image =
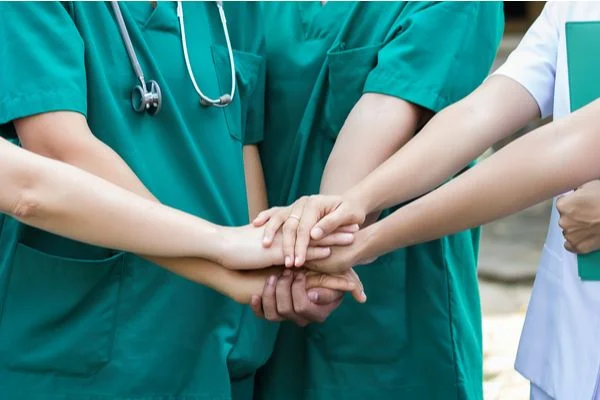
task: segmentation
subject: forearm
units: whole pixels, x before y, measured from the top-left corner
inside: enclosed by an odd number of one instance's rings
[[[511,134],[539,113],[535,100],[531,96],[523,87],[511,79],[503,77],[493,77],[468,97],[440,112],[410,141],[354,188],[346,195],[359,201],[367,212],[384,209],[415,198],[437,187],[459,171],[494,143]]]
[[[323,173],[320,190],[321,194],[340,194],[350,189],[370,173],[393,154],[411,138],[415,131],[422,112],[420,108],[405,101],[397,98],[379,94],[368,93],[361,97],[347,118],[338,136]]]
[[[0,149],[6,174],[2,174],[2,212],[10,214],[25,223],[66,237],[100,246],[149,255],[172,256],[199,256],[205,254],[202,244],[214,240],[218,233],[218,227],[193,216],[143,198],[77,168],[27,152],[4,141],[0,141]]]
[[[57,113],[30,117],[21,121],[16,121],[15,125],[24,147],[51,158],[57,159],[104,179],[128,191],[143,197],[149,201],[158,203],[156,199],[146,188],[124,161],[111,149],[91,134],[84,119],[79,116],[75,117],[69,113]],[[142,230],[147,229],[147,225],[125,227],[123,221],[111,218],[106,214],[95,211],[98,224],[103,217],[115,224],[109,231],[98,229],[96,234],[90,232],[97,229],[91,225],[82,225],[78,234],[101,235],[105,240],[109,240],[110,230],[124,229],[123,234],[130,234],[136,236],[129,239],[129,246],[140,237],[148,237],[152,231],[148,229],[142,236]],[[205,221],[196,220],[205,237],[210,239],[195,243],[198,247],[196,254],[216,262],[220,257],[218,243],[219,238],[215,233],[215,226]],[[203,268],[199,268],[197,282],[213,287],[215,282],[213,274]],[[177,259],[144,257],[170,270],[178,266]],[[171,240],[179,240],[184,235],[180,232],[173,235]],[[113,248],[124,248],[123,243],[119,242]],[[208,265],[199,259],[197,266]],[[91,210],[83,207],[80,215]],[[54,128],[54,126],[64,127],[65,131]],[[135,232],[126,230],[134,228]],[[45,129],[51,129],[46,133]],[[105,227],[110,225],[109,221]]]
[[[389,217],[365,230],[366,244],[361,257],[372,257],[395,249],[430,240],[458,231],[477,226],[528,207],[554,195],[562,193],[600,176],[600,165],[598,158],[600,147],[600,130],[598,122],[600,111],[600,101],[597,101],[566,118],[540,128],[519,139],[459,177],[416,201],[402,208]]]
[[[268,208],[268,204],[265,180],[258,149],[255,145],[246,145],[243,149],[245,176],[246,189],[248,201],[249,218],[252,220],[262,211]]]

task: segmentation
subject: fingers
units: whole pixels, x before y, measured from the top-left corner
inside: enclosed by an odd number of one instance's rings
[[[297,230],[301,219],[303,215],[304,204],[306,200],[302,198],[293,204],[289,215],[283,226],[283,243],[282,247],[284,256],[284,263],[285,267],[292,267],[295,262],[295,247],[297,236]]]
[[[342,226],[357,224],[362,223],[350,214],[343,211],[344,210],[340,207],[325,216],[319,221],[316,224],[311,230],[311,237],[315,240],[319,240],[335,231]]]
[[[320,288],[325,288],[347,292],[354,291],[357,287],[357,283],[344,277],[337,275],[331,275],[309,272],[306,276],[306,288],[311,289],[319,287]]]
[[[318,260],[322,260],[328,258],[331,254],[331,249],[327,247],[309,247],[307,252],[306,259],[312,261]]]
[[[294,306],[292,298],[292,285],[294,278],[294,274],[290,269],[284,271],[277,283],[276,288],[276,297],[277,311],[278,315],[288,320],[292,321],[301,326],[307,325],[309,321],[296,314],[294,310]]]
[[[278,278],[273,275],[268,278],[266,282],[263,290],[262,301],[263,310],[264,314],[264,318],[270,321],[281,321],[284,319],[277,313],[276,292],[276,286]]]
[[[359,224],[350,224],[352,225],[348,225],[342,226],[336,230],[336,232],[340,232],[353,233],[358,232],[360,228]]]
[[[263,225],[276,213],[281,211],[281,207],[274,207],[269,209],[261,211],[255,218],[252,222],[252,223],[255,227],[259,227]]]
[[[336,301],[340,300],[344,296],[344,292],[325,288],[315,288],[308,291],[308,297],[310,301],[314,304],[319,305],[327,305]]]
[[[325,288],[347,292],[351,292],[354,299],[361,304],[366,302],[367,298],[361,281],[356,273],[352,269],[344,275],[329,275],[310,272],[307,275],[306,289],[308,290],[318,288]]]
[[[301,267],[304,263],[306,259],[306,252],[311,239],[310,234],[311,228],[318,222],[320,215],[320,209],[310,206],[316,202],[307,201],[304,206],[301,220],[298,223],[296,234],[295,249],[295,256],[294,265],[297,267]]]
[[[361,304],[366,302],[367,301],[367,297],[365,293],[363,284],[358,275],[354,270],[355,269],[350,269],[347,273],[347,275],[354,279],[357,284],[357,288],[356,289],[352,291],[352,295],[355,300]]]
[[[251,299],[250,306],[252,310],[257,317],[265,319],[265,316],[262,307],[262,301],[261,296],[257,295],[252,295]]]
[[[287,217],[287,209],[283,209],[271,215],[268,221],[265,226],[263,236],[263,246],[270,247],[274,240],[275,236],[285,222]]]
[[[294,281],[292,285],[292,295],[295,312],[306,320],[312,322],[323,322],[327,316],[320,311],[317,306],[310,301],[306,292],[305,285],[305,275],[301,272]]]
[[[591,237],[587,237],[579,240],[575,240],[567,238],[564,245],[565,249],[572,253],[579,254],[588,254],[593,251],[597,250],[597,246],[595,246],[595,241],[593,236]]]
[[[354,241],[354,234],[352,233],[340,232],[339,230],[327,236],[320,240],[316,241],[311,241],[309,245],[315,247],[319,246],[321,247],[336,246],[344,246],[352,244]]]

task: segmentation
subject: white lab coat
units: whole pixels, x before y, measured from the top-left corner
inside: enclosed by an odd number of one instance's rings
[[[515,368],[532,383],[532,395],[533,399],[584,400],[600,399],[597,387],[600,368],[600,282],[581,281],[578,276],[576,255],[565,250],[562,232],[558,224],[558,213],[554,204],[546,241],[535,281],[521,338]],[[550,2],[529,30],[518,47],[494,74],[507,76],[517,81],[531,93],[538,103],[543,117],[551,115],[558,119],[568,114],[570,109],[565,37],[565,22],[570,21],[581,21],[600,20],[600,3],[590,2]],[[600,38],[590,38],[590,43],[600,41]]]

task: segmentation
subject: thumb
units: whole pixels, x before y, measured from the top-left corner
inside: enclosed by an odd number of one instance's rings
[[[311,239],[318,240],[332,233],[342,226],[360,224],[364,221],[360,221],[350,213],[344,212],[343,207],[340,207],[335,210],[324,217],[311,229]]]
[[[318,305],[328,305],[335,302],[340,300],[343,296],[343,292],[331,289],[323,288],[316,288],[308,291],[308,296],[312,303]]]

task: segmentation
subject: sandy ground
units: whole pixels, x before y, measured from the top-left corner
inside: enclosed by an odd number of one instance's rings
[[[483,231],[479,266],[480,286],[484,319],[483,325],[484,339],[484,388],[486,400],[526,400],[529,396],[528,382],[513,369],[516,352],[530,294],[531,286],[539,258],[539,253],[546,234],[550,203],[544,203],[518,214],[484,227]]]

